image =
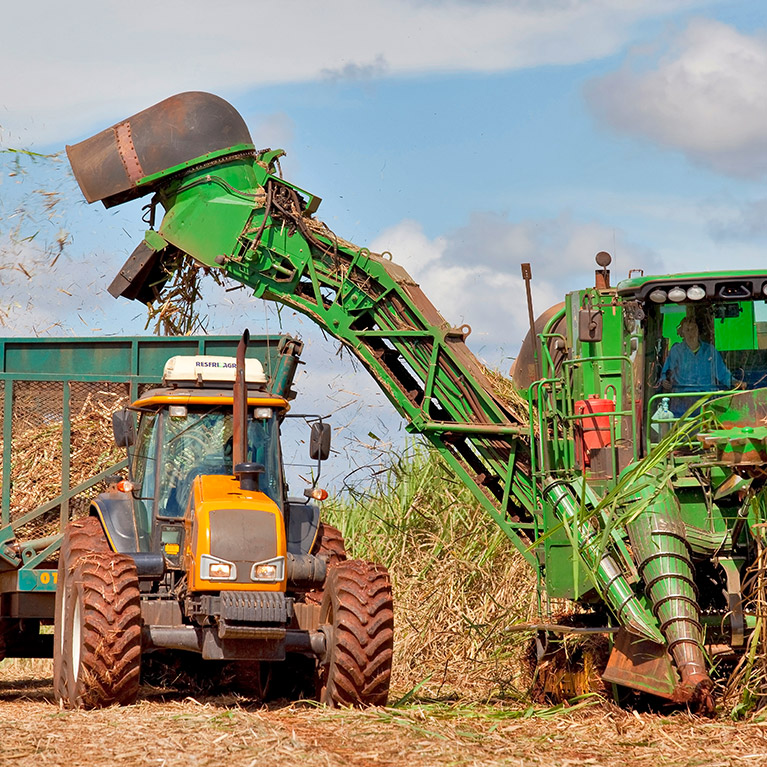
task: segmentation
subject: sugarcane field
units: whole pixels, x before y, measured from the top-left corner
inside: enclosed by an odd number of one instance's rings
[[[36,765],[556,765],[767,765],[767,110],[760,96],[767,73],[767,7],[757,0],[604,1],[600,0],[373,0],[363,5],[247,2],[114,5],[75,0],[65,6],[9,0],[1,58],[10,74],[0,92],[0,716],[5,726],[0,765],[32,759]]]

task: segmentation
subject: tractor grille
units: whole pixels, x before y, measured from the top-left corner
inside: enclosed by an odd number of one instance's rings
[[[223,508],[210,511],[210,555],[232,562],[261,562],[277,555],[277,541],[276,518],[274,514],[259,510],[236,508],[229,509]]]
[[[235,621],[265,623],[287,623],[287,606],[285,594],[281,592],[233,592],[222,592],[221,597],[220,618],[229,621]]]
[[[252,592],[222,591],[220,596],[202,595],[196,601],[193,612],[201,616],[217,616],[221,621],[254,624],[286,624],[292,614],[292,600],[288,600],[283,592]]]

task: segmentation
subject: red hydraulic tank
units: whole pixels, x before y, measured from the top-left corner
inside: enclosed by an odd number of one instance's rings
[[[609,415],[596,415],[600,413],[615,413],[615,401],[591,394],[587,400],[580,400],[575,402],[575,416],[582,416],[589,414],[595,414],[591,416],[586,415],[576,421],[576,459],[585,466],[590,466],[590,455],[594,451],[607,446],[611,444],[611,428]]]

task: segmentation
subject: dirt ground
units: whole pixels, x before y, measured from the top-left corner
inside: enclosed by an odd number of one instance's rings
[[[120,765],[154,765],[161,767],[208,765],[232,766],[283,765],[384,767],[391,765],[414,767],[437,765],[583,765],[612,767],[674,765],[767,765],[767,724],[701,720],[682,714],[663,716],[625,712],[602,703],[564,712],[559,709],[525,709],[522,705],[416,704],[358,712],[326,710],[305,704],[263,706],[233,695],[192,698],[145,688],[137,705],[89,712],[59,710],[52,701],[50,661],[4,661],[0,666],[0,719],[4,731],[0,744],[0,765],[31,759],[35,766]]]

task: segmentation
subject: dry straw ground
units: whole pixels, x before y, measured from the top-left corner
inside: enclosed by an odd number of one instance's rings
[[[236,696],[196,697],[144,688],[137,705],[96,711],[61,711],[53,704],[49,661],[6,661],[0,664],[0,714],[4,732],[0,744],[0,765],[25,762],[41,767],[92,765],[152,765],[164,767],[284,765],[378,767],[428,767],[439,765],[524,765],[612,767],[706,766],[767,765],[767,724],[702,720],[680,713],[670,716],[629,713],[604,703],[566,711],[554,709],[531,710],[515,704],[417,704],[360,711],[332,711],[300,704],[263,706]]]

